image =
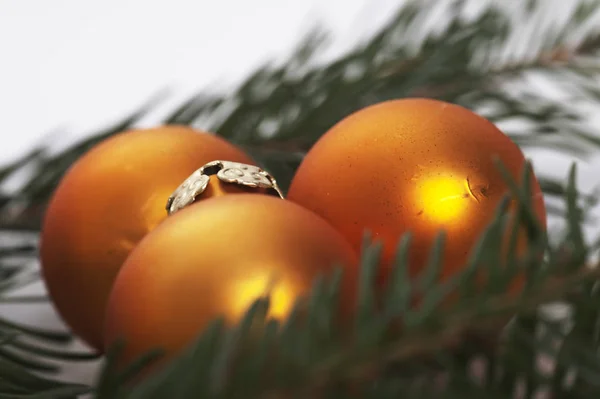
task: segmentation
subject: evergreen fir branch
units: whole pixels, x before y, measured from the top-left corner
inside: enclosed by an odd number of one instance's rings
[[[9,290],[12,290],[26,286],[30,284],[39,280],[40,275],[38,271],[26,270],[22,270],[18,273],[14,273],[11,277],[5,278],[0,282],[0,293],[4,293]]]
[[[72,342],[72,334],[29,326],[0,317],[0,398],[67,398],[83,392],[88,392],[91,388],[80,385],[64,383],[34,376],[31,372],[54,373],[59,372],[59,367],[54,360],[83,361],[98,358],[97,354],[68,351],[64,350],[64,346]],[[38,302],[44,298],[29,296],[18,297],[13,295],[15,290],[33,282],[39,281],[39,271],[29,268],[27,263],[37,256],[37,247],[27,244],[0,247],[0,304],[7,307],[12,304]],[[8,262],[12,259],[19,259],[19,262]]]
[[[0,297],[0,305],[5,304],[12,304],[35,303],[48,303],[48,296],[31,295],[29,296],[20,296],[4,297]]]
[[[73,361],[80,360],[91,360],[98,359],[100,355],[96,353],[88,352],[79,352],[56,350],[56,349],[44,347],[17,339],[13,339],[10,343],[13,348],[23,352],[46,358],[49,358],[57,360],[69,360]]]
[[[91,388],[78,384],[68,384],[40,377],[22,368],[11,362],[0,357],[0,394],[2,398],[10,399],[33,398],[63,399],[74,397],[91,392]]]

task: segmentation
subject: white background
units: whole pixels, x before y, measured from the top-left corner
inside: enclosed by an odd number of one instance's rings
[[[122,116],[164,87],[174,88],[179,95],[191,93],[208,85],[219,87],[233,83],[266,59],[283,54],[314,24],[321,22],[336,32],[342,46],[350,44],[369,31],[380,26],[396,8],[397,0],[329,0],[325,1],[269,0],[229,0],[207,1],[173,0],[165,1],[127,0],[79,1],[73,0],[0,0],[0,129],[3,138],[10,138],[9,144],[0,146],[0,160],[8,160],[30,147],[34,141],[42,139],[55,127],[70,126],[74,137],[86,134],[88,129]]]
[[[15,158],[35,144],[42,142],[61,147],[132,110],[161,88],[173,88],[174,102],[205,87],[222,88],[232,85],[265,59],[284,55],[313,24],[322,23],[335,33],[334,53],[343,50],[376,29],[389,17],[399,4],[397,0],[219,0],[203,1],[109,0],[95,1],[61,0],[0,0],[0,164]],[[0,308],[2,314],[37,325],[61,326],[48,305]],[[536,165],[564,177],[569,163],[546,154],[535,154]],[[96,364],[66,365],[64,377],[90,383]],[[597,184],[600,161],[581,166],[581,183],[585,189]],[[550,11],[559,14],[567,2],[548,1]],[[61,136],[49,134],[57,127],[67,127],[70,134]],[[41,291],[41,283],[26,291]]]

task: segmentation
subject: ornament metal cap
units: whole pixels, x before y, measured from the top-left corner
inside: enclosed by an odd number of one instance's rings
[[[236,184],[252,188],[261,188],[266,189],[272,194],[284,198],[273,176],[264,170],[254,165],[250,165],[241,163],[219,160],[215,160],[204,165],[189,176],[173,193],[169,198],[166,205],[167,213],[170,215],[193,203],[197,197],[205,191],[210,181],[210,176],[215,175],[220,181],[230,184]]]

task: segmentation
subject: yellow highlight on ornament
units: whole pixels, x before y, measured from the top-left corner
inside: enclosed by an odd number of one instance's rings
[[[237,282],[232,286],[232,292],[229,294],[232,299],[232,310],[236,317],[240,317],[246,312],[253,302],[260,298],[270,294],[270,305],[268,314],[273,317],[278,318],[284,318],[290,312],[295,300],[292,289],[288,285],[281,281],[275,279],[273,275],[259,275],[248,279],[246,278]]]
[[[418,190],[419,202],[421,206],[420,214],[433,220],[438,223],[445,223],[456,222],[463,216],[469,205],[470,200],[478,201],[471,189],[468,179],[460,179],[450,176],[436,176],[432,178],[425,178],[418,186]]]

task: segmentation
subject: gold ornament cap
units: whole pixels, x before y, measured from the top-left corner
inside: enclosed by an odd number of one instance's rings
[[[222,182],[228,184],[235,184],[251,188],[261,188],[274,195],[284,198],[273,176],[257,166],[235,162],[219,160],[215,160],[204,165],[189,176],[173,193],[169,198],[166,205],[167,213],[170,215],[180,210],[193,203],[199,195],[205,191],[213,174]]]

